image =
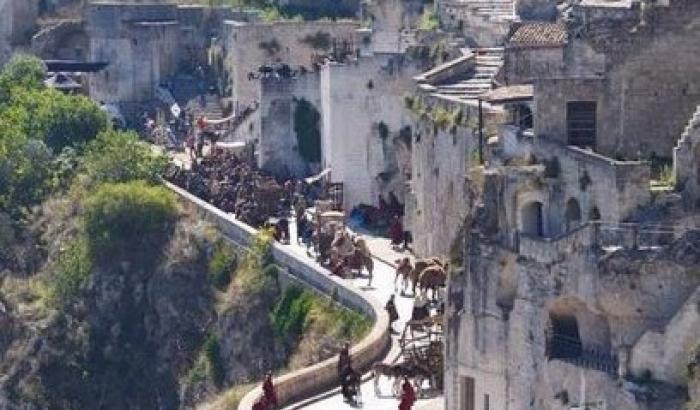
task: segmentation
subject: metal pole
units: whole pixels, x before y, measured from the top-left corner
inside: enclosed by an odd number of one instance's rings
[[[482,101],[480,97],[478,100],[478,125],[479,131],[478,129],[479,145],[479,164],[483,166],[484,160],[484,156],[483,147],[484,143],[483,136],[483,112]]]

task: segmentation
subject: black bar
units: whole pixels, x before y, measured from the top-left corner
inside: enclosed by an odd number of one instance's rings
[[[479,161],[480,165],[483,165],[484,161],[483,144],[484,146],[483,135],[483,112],[482,101],[480,97],[478,100],[478,111],[479,119],[478,117],[479,127]]]

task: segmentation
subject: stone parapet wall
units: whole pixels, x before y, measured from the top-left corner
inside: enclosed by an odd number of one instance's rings
[[[564,260],[570,255],[589,247],[593,244],[593,225],[586,225],[556,238],[541,238],[522,235],[519,238],[519,255],[535,260],[541,263],[551,263]]]
[[[385,353],[390,343],[389,318],[382,305],[379,301],[352,288],[339,278],[331,277],[327,271],[315,264],[311,260],[296,254],[287,247],[275,243],[272,247],[272,253],[275,261],[292,275],[322,293],[330,296],[344,306],[363,312],[374,320],[374,325],[369,334],[358,344],[351,349],[354,366],[361,371],[366,370]],[[278,397],[281,406],[319,393],[337,384],[337,358],[330,358],[318,364],[287,374],[275,379],[275,384]],[[256,230],[246,225],[219,209],[176,186],[166,182],[166,186],[187,202],[195,206],[200,216],[214,224],[226,237],[242,246],[248,246],[257,234]],[[250,410],[255,400],[262,392],[257,388],[245,396],[237,407],[242,410]]]

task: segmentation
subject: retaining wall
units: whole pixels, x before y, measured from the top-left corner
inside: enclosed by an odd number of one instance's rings
[[[289,247],[274,243],[272,247],[272,253],[276,263],[284,268],[294,277],[324,294],[328,295],[343,305],[368,315],[373,319],[374,325],[369,334],[350,350],[354,366],[361,371],[367,370],[376,361],[382,358],[390,343],[389,318],[382,305],[379,301],[352,288],[341,279],[329,275],[327,271],[308,258],[292,251]],[[275,384],[280,407],[325,391],[337,385],[337,358],[331,358],[315,365],[275,378]],[[242,246],[248,246],[257,234],[256,230],[241,222],[217,208],[184,190],[172,184],[165,182],[166,186],[185,200],[196,207],[201,217],[215,225],[227,237]],[[247,394],[239,404],[238,410],[250,410],[255,400],[261,393],[259,386]]]

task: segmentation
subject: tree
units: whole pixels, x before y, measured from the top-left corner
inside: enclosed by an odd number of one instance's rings
[[[51,152],[43,142],[20,137],[0,139],[0,209],[15,217],[19,216],[24,209],[41,201],[47,192],[49,187],[48,183],[49,179],[51,162]]]
[[[46,67],[42,60],[33,56],[22,54],[16,54],[11,59],[3,68],[0,72],[0,105],[8,99],[11,91],[14,88],[27,90],[31,89],[35,90],[44,88],[43,82],[46,76]]]
[[[79,146],[95,138],[99,132],[107,130],[109,122],[106,114],[96,104],[86,97],[66,95],[58,91],[49,89],[38,90],[34,89],[18,89],[14,88],[4,109],[0,109],[0,123],[8,125],[4,129],[31,138],[45,141],[47,145],[55,152],[59,152],[66,146]]]
[[[105,131],[99,134],[95,140],[89,143],[82,161],[82,171],[86,174],[88,183],[94,186],[101,183],[109,182],[113,183],[126,182],[139,179],[154,183],[158,181],[167,164],[167,158],[152,151],[148,145],[141,141],[135,133],[131,132]]]

